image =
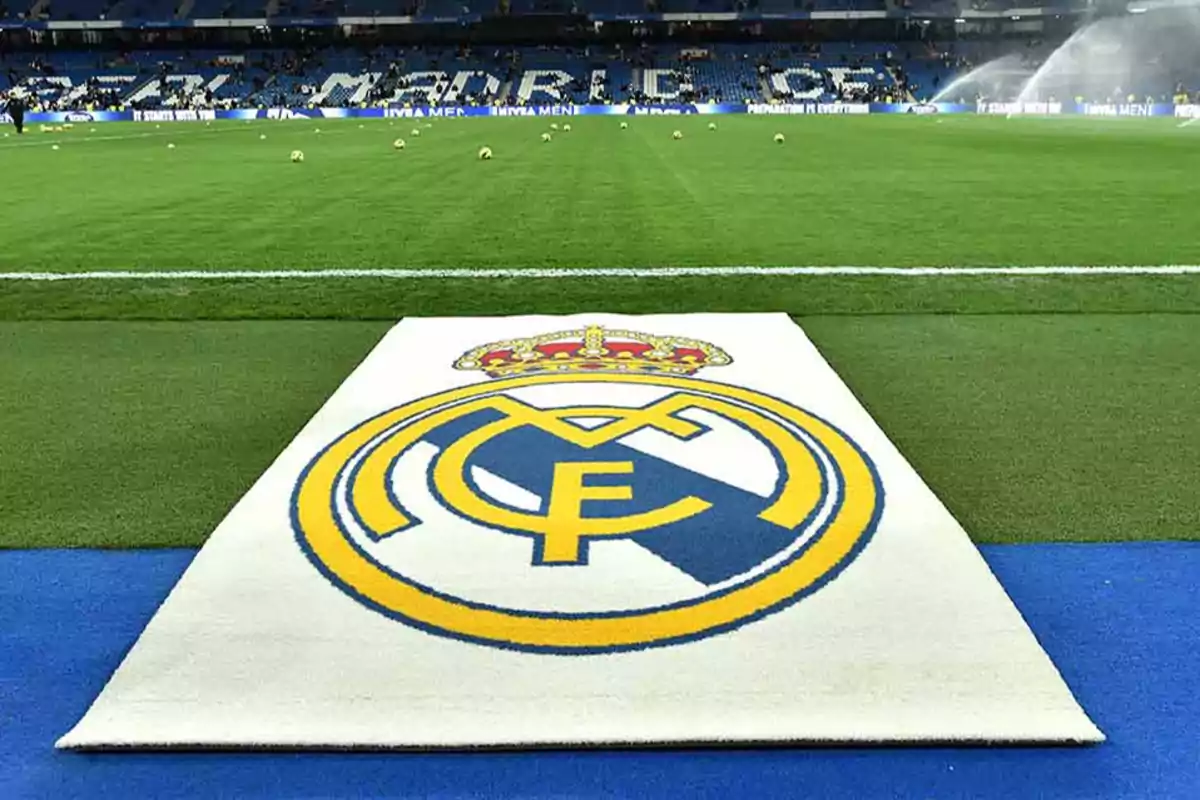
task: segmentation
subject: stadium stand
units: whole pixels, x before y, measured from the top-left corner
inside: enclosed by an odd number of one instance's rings
[[[88,107],[137,109],[235,106],[458,105],[617,102],[761,102],[769,100],[858,101],[905,96],[903,76],[908,68],[893,59],[890,46],[867,50],[860,45],[827,44],[820,47],[718,44],[705,46],[647,46],[631,51],[595,48],[517,47],[474,52],[445,48],[377,48],[367,53],[348,49],[327,49],[305,54],[284,50],[250,50],[235,55],[221,51],[135,51],[116,57],[84,52],[58,52],[26,61],[6,58],[3,68],[24,75],[22,82],[33,94],[35,107],[47,111]],[[940,69],[936,64],[916,73]]]
[[[888,102],[927,101],[959,74],[1002,54],[1018,54],[1022,65],[1032,70],[1072,30],[1069,2],[1022,0],[1020,8],[1037,23],[1018,23],[1008,0],[0,0],[0,16],[19,20],[0,32],[0,66],[8,84],[29,89],[34,111],[218,108],[506,105],[628,103],[646,105],[680,103]],[[1184,70],[1164,68],[1114,97],[1088,97],[1092,103],[1185,96],[1200,87],[1199,62]],[[960,94],[955,102],[973,102],[983,97]],[[71,20],[108,21],[100,26]]]

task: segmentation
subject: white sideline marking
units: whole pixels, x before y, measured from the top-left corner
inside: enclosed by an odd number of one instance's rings
[[[1188,127],[1193,124],[1200,120],[1200,117],[1194,117],[1178,124],[1177,127],[1182,128]]]
[[[216,270],[134,271],[124,270],[73,272],[0,272],[0,280],[43,282],[109,280],[155,280],[324,279],[389,279],[398,280],[453,279],[480,280],[525,278],[556,279],[613,277],[668,278],[703,276],[821,276],[906,277],[1011,276],[1015,277],[1137,275],[1200,275],[1200,265],[1122,266],[1094,266],[1062,265],[1051,266],[952,267],[946,266],[903,267],[863,266],[740,266],[629,268],[448,268],[268,270]]]

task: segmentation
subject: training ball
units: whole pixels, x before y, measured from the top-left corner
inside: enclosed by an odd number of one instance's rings
[[[415,137],[419,137],[421,134],[419,129],[414,128],[411,132],[411,135]]]
[[[478,156],[480,160],[490,160],[493,154],[491,148],[484,145],[479,151]]]
[[[401,138],[397,138],[393,143],[393,147],[398,150],[403,150],[406,146],[406,142]]]
[[[260,140],[264,140],[267,138],[265,134],[260,134]]]
[[[365,125],[361,124],[359,124],[358,127],[360,129],[365,129]]]
[[[620,124],[620,130],[624,130],[628,129],[628,123],[623,121]]]
[[[167,149],[175,149],[176,145],[173,143],[168,143],[167,145]]]
[[[431,129],[433,127],[432,124],[433,123],[425,123],[423,127],[427,129]]]
[[[551,123],[550,126],[551,130],[557,131],[559,129],[559,125],[556,123]]]
[[[315,128],[314,131],[314,133],[319,134],[321,131],[321,129],[319,128]]]
[[[569,132],[571,129],[571,125],[569,124],[564,124],[561,129],[565,132]]]
[[[290,155],[290,160],[294,163],[299,163],[304,161],[304,153],[299,150],[293,150]]]
[[[679,130],[675,130],[672,135],[674,140],[678,140],[683,138],[683,133]]]
[[[713,131],[717,130],[717,126],[715,122],[710,122],[708,125],[708,130]]]
[[[52,145],[52,150],[54,150],[56,151],[60,149],[59,145],[55,144],[56,145]]]
[[[161,127],[161,125],[157,124],[155,126],[156,129],[160,129]]]
[[[541,140],[544,142],[550,142],[552,139],[551,133],[545,132],[541,134]]]
[[[774,141],[780,144],[784,143],[785,139],[784,135],[781,133],[776,133],[774,137]]]
[[[95,133],[97,129],[93,127],[89,129],[89,132],[94,133]]]

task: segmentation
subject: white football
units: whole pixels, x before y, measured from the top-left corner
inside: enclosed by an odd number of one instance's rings
[[[559,125],[556,123],[551,123],[550,126],[551,130],[557,131],[559,129]]]
[[[167,145],[167,149],[175,149],[176,145],[173,143],[168,143]]]
[[[717,126],[715,122],[710,122],[708,125],[708,130],[713,131],[717,130]]]
[[[51,149],[56,151],[60,149],[59,145],[55,144],[53,144]]]
[[[568,123],[564,124],[563,123],[562,129],[565,133],[571,130],[571,125]]]
[[[485,146],[480,148],[478,155],[480,160],[490,160],[493,155],[492,151],[489,147]]]
[[[541,140],[544,142],[550,142],[552,138],[551,134],[549,132],[545,132],[541,134]]]
[[[674,139],[678,140],[683,138],[683,133],[679,130],[675,130],[672,135]]]
[[[785,139],[784,135],[781,133],[776,133],[774,137],[774,141],[780,144],[784,143]]]
[[[393,147],[398,150],[403,150],[406,146],[406,142],[401,138],[397,138],[393,143]]]
[[[419,129],[414,128],[411,132],[411,135],[415,137],[419,137],[421,134]]]
[[[620,124],[620,130],[624,130],[628,129],[628,123],[624,121],[623,120]]]
[[[304,153],[299,150],[293,150],[290,155],[290,160],[294,163],[299,163],[304,161]]]
[[[260,134],[259,138],[260,140],[264,140],[267,138],[265,134]]]

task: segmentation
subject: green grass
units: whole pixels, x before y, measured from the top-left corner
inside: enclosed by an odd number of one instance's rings
[[[1195,235],[1195,176],[1200,170],[1200,130],[1176,127],[1173,120],[1011,120],[972,117],[728,117],[711,133],[705,117],[635,118],[625,132],[612,117],[581,117],[549,144],[539,142],[546,119],[442,119],[412,137],[413,121],[228,122],[203,124],[112,124],[0,141],[7,190],[0,199],[0,269],[223,268],[741,265],[1122,264],[1200,262],[1200,240]],[[474,156],[482,143],[494,148],[496,159],[482,163]],[[293,148],[306,152],[303,165],[288,162]],[[409,140],[403,153],[390,147],[397,135]],[[776,130],[788,135],[784,146],[771,141]]]
[[[901,278],[857,277],[701,277],[669,279],[509,280],[296,280],[94,281],[83,284],[15,282],[0,284],[0,320],[70,320],[309,319],[394,320],[403,316],[452,316],[527,313],[576,313],[601,310],[614,313],[653,313],[705,311],[783,311],[794,315],[833,314],[1086,312],[1200,312],[1200,275],[1161,277],[1101,276]]]
[[[385,327],[377,323],[158,323],[0,323],[0,420],[0,547],[92,546],[123,547],[199,544],[364,355]]]
[[[1196,319],[1186,315],[907,316],[812,318],[801,322],[880,423],[976,540],[999,542],[1200,538],[1195,486],[1200,485],[1200,429],[1194,420],[1195,398],[1200,392],[1200,348],[1195,347]],[[47,323],[1,323],[0,442],[0,547],[198,545],[386,328],[383,324],[334,322],[135,323]]]
[[[798,316],[833,364],[973,536],[982,542],[1200,538],[1200,425],[1193,412],[1200,387],[1200,277],[787,278],[701,277],[680,279],[530,280],[147,280],[0,284],[0,547],[198,545],[386,327],[400,316],[583,312],[786,311]],[[624,133],[613,118],[578,118],[549,145],[538,141],[547,120],[436,120],[414,138],[410,121],[101,125],[0,140],[7,185],[0,197],[0,270],[239,269],[346,267],[632,267],[736,265],[859,265],[1200,264],[1193,177],[1200,171],[1200,129],[1162,120],[721,117],[714,133],[701,118],[636,118]],[[497,153],[490,163],[474,158],[483,143]],[[293,148],[306,152],[304,164],[289,163]],[[403,153],[390,148],[397,135],[409,140]]]
[[[101,125],[0,141],[0,156],[11,176],[0,202],[0,271],[291,269],[354,267],[628,267],[742,265],[861,265],[1200,264],[1200,238],[1194,237],[1194,176],[1200,169],[1200,127],[1178,128],[1173,120],[1003,119],[980,117],[730,117],[709,132],[704,118],[636,118],[625,132],[612,117],[580,117],[548,145],[539,141],[546,119],[241,122]],[[933,279],[820,277],[805,279],[689,278],[665,282],[616,278],[564,285],[561,281],[238,280],[5,283],[0,294],[0,319],[388,319],[417,314],[499,314],[533,311],[783,310],[793,314],[1200,311],[1200,276],[1150,277]],[[489,163],[474,157],[483,142],[497,153]],[[303,165],[288,161],[293,148],[306,152]],[[398,135],[410,143],[402,153],[390,146]],[[788,134],[784,146],[771,141],[776,129]]]
[[[1020,316],[912,316],[815,318],[801,321],[822,351],[921,475],[977,541],[1002,542],[1200,539],[1200,505],[1195,501],[1200,480],[1200,431],[1195,412],[1200,394],[1200,318],[1187,315],[1024,315]]]

